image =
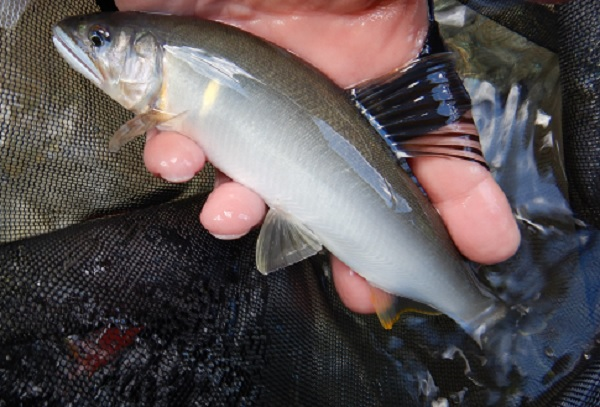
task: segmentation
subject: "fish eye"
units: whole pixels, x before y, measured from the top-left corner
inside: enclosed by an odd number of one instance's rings
[[[110,42],[110,33],[105,29],[101,27],[93,27],[90,31],[88,37],[91,43],[95,47],[101,47],[106,44]]]

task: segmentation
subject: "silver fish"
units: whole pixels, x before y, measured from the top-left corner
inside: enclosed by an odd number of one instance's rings
[[[68,18],[54,27],[54,44],[68,63],[111,97],[136,114],[135,118],[121,127],[110,141],[112,151],[152,127],[180,132],[200,145],[210,161],[234,180],[257,192],[270,207],[258,238],[256,260],[258,269],[265,274],[307,258],[325,247],[374,286],[394,295],[417,301],[451,317],[475,339],[506,312],[504,306],[484,290],[453,245],[437,212],[407,174],[399,168],[392,151],[375,128],[370,111],[360,112],[351,96],[314,68],[279,47],[236,28],[215,22],[156,14],[132,13],[114,13]],[[390,328],[396,314],[389,299],[374,302],[383,325]]]

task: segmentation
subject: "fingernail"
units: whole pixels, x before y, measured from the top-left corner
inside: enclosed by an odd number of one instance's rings
[[[181,183],[186,182],[192,179],[196,174],[195,172],[175,171],[166,171],[166,174],[160,173],[158,175],[165,180],[172,183]]]
[[[212,234],[214,237],[223,240],[234,240],[240,238],[244,236],[244,234],[234,234],[228,235]]]

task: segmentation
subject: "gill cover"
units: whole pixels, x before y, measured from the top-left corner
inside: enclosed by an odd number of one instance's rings
[[[148,111],[154,103],[160,91],[162,71],[162,49],[159,41],[142,27],[123,23],[111,13],[100,13],[86,16],[71,17],[61,21],[54,27],[54,42],[59,52],[74,69],[89,79],[112,98],[128,109],[138,114]]]

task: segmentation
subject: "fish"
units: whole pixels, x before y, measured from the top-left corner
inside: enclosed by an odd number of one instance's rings
[[[118,151],[123,145],[152,128],[179,132],[198,144],[215,167],[261,196],[269,207],[257,240],[256,268],[265,275],[327,250],[381,291],[372,301],[383,326],[390,329],[401,313],[398,299],[405,298],[450,317],[476,340],[506,313],[506,306],[485,288],[455,247],[437,211],[410,176],[398,163],[399,158],[431,154],[483,161],[480,151],[462,137],[436,138],[435,130],[460,118],[470,106],[468,100],[452,104],[452,91],[444,80],[453,71],[452,58],[446,53],[420,58],[386,76],[342,90],[331,79],[289,51],[235,27],[214,21],[153,13],[121,12],[69,17],[53,27],[53,43],[69,65],[136,116],[116,131],[109,143],[110,151]]]

